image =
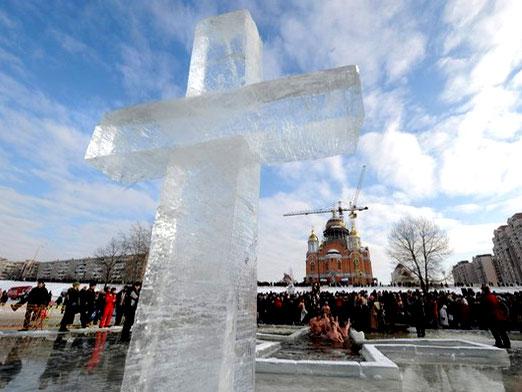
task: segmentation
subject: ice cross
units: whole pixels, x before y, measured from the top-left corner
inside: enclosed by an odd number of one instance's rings
[[[256,266],[257,214],[261,164],[320,158],[354,151],[363,117],[363,109],[358,67],[350,66],[262,83],[262,44],[255,24],[248,11],[238,11],[202,20],[196,27],[186,98],[141,105],[108,113],[96,127],[85,158],[113,179],[128,182],[166,176],[153,228],[151,248],[135,325],[126,363],[122,391],[254,391],[256,312]]]

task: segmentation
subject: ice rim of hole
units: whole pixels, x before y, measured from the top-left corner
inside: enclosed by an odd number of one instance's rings
[[[365,340],[362,345],[361,354],[364,361],[307,359],[282,359],[273,357],[281,348],[281,342],[260,340],[256,347],[256,370],[259,373],[344,377],[363,378],[401,381],[401,374],[398,364],[436,365],[445,364],[484,366],[500,368],[508,368],[511,363],[507,351],[488,345],[463,339],[441,339],[410,338],[406,339],[385,339]]]

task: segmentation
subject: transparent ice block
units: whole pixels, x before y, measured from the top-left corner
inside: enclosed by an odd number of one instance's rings
[[[127,360],[122,391],[253,391],[255,367],[257,213],[261,164],[326,157],[354,150],[364,115],[357,66],[352,66],[261,83],[262,45],[255,24],[247,11],[239,11],[203,20],[197,25],[186,98],[135,106],[107,114],[96,128],[85,158],[113,179],[128,182],[166,176],[153,229],[150,254]]]

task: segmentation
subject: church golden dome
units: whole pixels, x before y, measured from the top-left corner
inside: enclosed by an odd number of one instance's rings
[[[329,219],[326,224],[326,229],[333,228],[345,228],[345,224],[342,218],[336,216]]]
[[[318,238],[315,233],[313,229],[312,229],[311,233],[308,239],[308,241],[318,241]]]

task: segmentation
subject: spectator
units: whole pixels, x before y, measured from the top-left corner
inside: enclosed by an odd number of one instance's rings
[[[55,305],[56,303],[56,308],[58,309],[62,303],[63,302],[63,298],[64,294],[62,292],[59,297],[57,299]]]
[[[96,284],[95,282],[90,282],[88,290],[82,289],[80,293],[80,319],[82,328],[86,328],[91,322],[94,318],[94,315],[96,303],[96,294],[95,290]]]
[[[61,321],[59,332],[68,332],[67,326],[73,323],[75,315],[80,312],[80,293],[79,289],[80,283],[76,281],[68,290],[65,295],[64,304],[64,314]]]
[[[510,340],[506,332],[506,324],[509,316],[507,307],[505,305],[495,294],[491,293],[489,287],[485,286],[482,289],[483,294],[482,305],[486,324],[490,330],[495,340],[495,347],[510,349],[511,345]]]
[[[305,303],[303,299],[301,298],[298,305],[298,308],[300,312],[300,320],[301,324],[304,324],[305,322],[306,317],[308,313],[306,309]]]
[[[27,305],[23,325],[21,331],[27,331],[32,321],[38,323],[40,318],[42,317],[41,313],[43,309],[48,306],[49,302],[49,294],[42,279],[37,280],[37,286],[32,289],[27,296],[26,296],[16,304],[11,306],[14,312],[15,311],[24,304],[27,303]]]
[[[125,316],[121,337],[121,341],[130,341],[130,331],[134,321],[138,303],[141,287],[141,282],[135,282],[125,297],[124,312],[124,318]]]
[[[115,312],[116,313],[115,320],[115,324],[113,325],[117,326],[121,325],[121,322],[123,318],[124,310],[124,306],[125,294],[128,290],[127,286],[125,286],[117,293],[116,297]]]
[[[425,332],[426,318],[424,298],[422,294],[423,293],[419,293],[416,299],[412,300],[412,313],[417,335],[420,338],[425,337]]]
[[[3,306],[4,306],[8,299],[7,290],[4,290],[1,295],[0,298],[0,305]]]
[[[107,287],[107,291],[105,295],[105,302],[104,311],[100,321],[99,327],[101,328],[105,327],[109,327],[112,320],[112,317],[116,300],[116,288],[113,287],[109,293],[108,288]]]
[[[444,304],[441,308],[439,315],[440,319],[440,325],[444,328],[446,329],[449,328],[449,320],[447,310],[447,306]]]
[[[97,292],[95,298],[95,308],[93,320],[93,324],[97,324],[100,319],[102,318],[105,307],[105,297],[108,292],[109,294],[109,287],[105,286],[103,292]]]

